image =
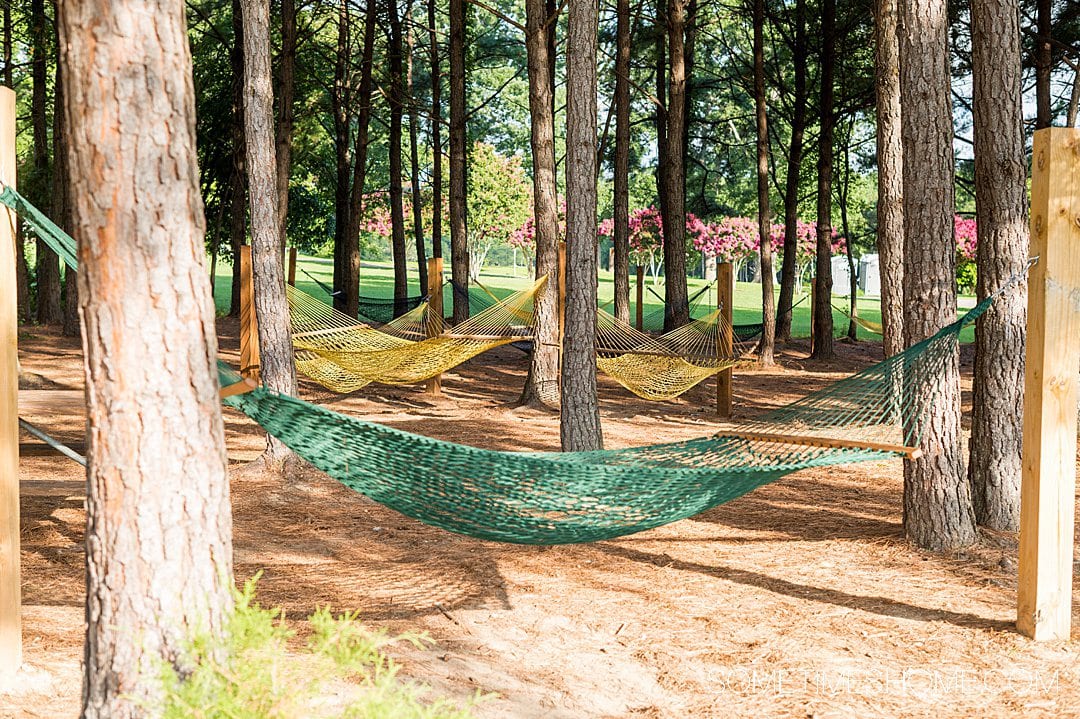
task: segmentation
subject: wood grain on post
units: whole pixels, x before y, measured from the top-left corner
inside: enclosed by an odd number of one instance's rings
[[[15,214],[6,207],[0,209],[0,686],[8,683],[22,662],[21,617],[20,543],[18,453],[18,385],[16,265],[15,258]],[[14,91],[0,86],[0,180],[9,185],[15,186],[16,149],[15,142],[16,105]]]
[[[816,294],[816,276],[810,279],[810,330],[809,341],[810,347],[809,352],[813,355],[814,349],[815,334]]]
[[[720,357],[730,358],[734,355],[733,318],[733,267],[731,263],[724,262],[717,265],[717,288],[718,304],[722,321],[717,336],[717,350]],[[720,371],[717,376],[717,415],[726,418],[731,416],[732,406],[732,392],[733,370],[730,366]]]
[[[443,261],[441,257],[427,259],[428,273],[428,308],[427,337],[437,337],[443,333],[444,312],[443,283]],[[435,376],[428,381],[428,392],[433,395],[442,395],[441,374]]]
[[[297,248],[294,247],[289,248],[288,261],[287,284],[294,287],[296,283],[297,259]]]
[[[256,315],[254,297],[254,284],[252,270],[251,245],[241,245],[239,263],[241,276],[240,287],[240,375],[258,381],[260,373],[258,326]]]
[[[639,331],[643,331],[643,320],[644,316],[643,312],[644,290],[644,266],[637,264],[636,273],[636,326]]]
[[[1077,408],[1077,357],[1080,352],[1080,222],[1080,129],[1051,128],[1037,131],[1034,136],[1031,200],[1031,255],[1039,257],[1029,276],[1025,385],[1017,619],[1018,631],[1036,640],[1067,640],[1070,636],[1076,467]]]

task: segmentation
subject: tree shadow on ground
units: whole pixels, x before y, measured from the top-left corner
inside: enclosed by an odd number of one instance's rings
[[[902,602],[888,597],[860,595],[833,589],[802,584],[746,570],[718,565],[713,566],[674,558],[666,554],[655,554],[611,543],[602,543],[597,547],[611,556],[662,567],[697,573],[719,579],[762,589],[802,601],[811,601],[858,610],[887,617],[927,622],[944,622],[958,626],[1003,631],[1016,631],[1011,621],[997,620],[974,614],[922,607]]]

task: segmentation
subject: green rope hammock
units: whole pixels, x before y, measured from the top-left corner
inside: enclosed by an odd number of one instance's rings
[[[247,415],[305,460],[352,489],[421,522],[477,538],[504,542],[546,545],[597,541],[634,533],[689,517],[805,468],[878,460],[903,454],[880,446],[918,446],[926,414],[938,394],[944,369],[957,362],[958,334],[991,306],[992,296],[933,336],[895,356],[795,402],[710,437],[629,449],[570,453],[524,453],[492,451],[424,437],[358,419],[262,388],[223,401]],[[64,256],[74,258],[74,241],[9,188],[3,189],[0,201],[19,212],[42,238]],[[879,447],[811,446],[806,440],[837,438],[877,443]],[[238,374],[219,362],[222,387],[241,381]],[[786,442],[757,440],[746,435],[784,434],[792,439]]]

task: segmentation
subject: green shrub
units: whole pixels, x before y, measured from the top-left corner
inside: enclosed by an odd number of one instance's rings
[[[977,276],[977,266],[975,262],[970,260],[959,261],[956,267],[956,276],[958,289],[961,294],[974,294],[976,288]]]
[[[333,615],[329,609],[320,609],[309,618],[311,633],[302,652],[289,652],[287,645],[295,633],[286,626],[281,610],[261,608],[255,601],[256,577],[235,594],[235,609],[222,636],[203,634],[192,638],[183,676],[170,664],[162,669],[164,704],[161,716],[170,719],[470,719],[472,705],[485,698],[478,694],[464,707],[448,700],[429,697],[426,688],[398,678],[398,665],[381,651],[391,645],[405,641],[419,647],[430,641],[423,635],[410,634],[391,637],[383,630],[371,630],[359,622],[355,614]]]

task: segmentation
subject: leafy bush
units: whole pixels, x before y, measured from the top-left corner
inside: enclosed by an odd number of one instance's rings
[[[466,708],[444,699],[428,699],[426,689],[398,678],[399,667],[381,651],[394,643],[407,642],[419,647],[429,641],[424,635],[411,634],[392,637],[383,630],[372,630],[362,625],[354,613],[335,616],[327,609],[320,609],[309,618],[311,633],[302,652],[290,653],[286,645],[295,634],[286,626],[280,609],[264,609],[254,602],[257,577],[245,584],[244,590],[235,594],[236,607],[222,636],[202,634],[191,639],[186,672],[182,675],[170,664],[163,668],[164,705],[160,714],[170,719],[470,719],[472,705],[485,697],[477,694]]]
[[[956,269],[956,279],[959,292],[963,294],[972,294],[975,292],[977,279],[977,267],[975,262],[969,260],[958,262]]]

